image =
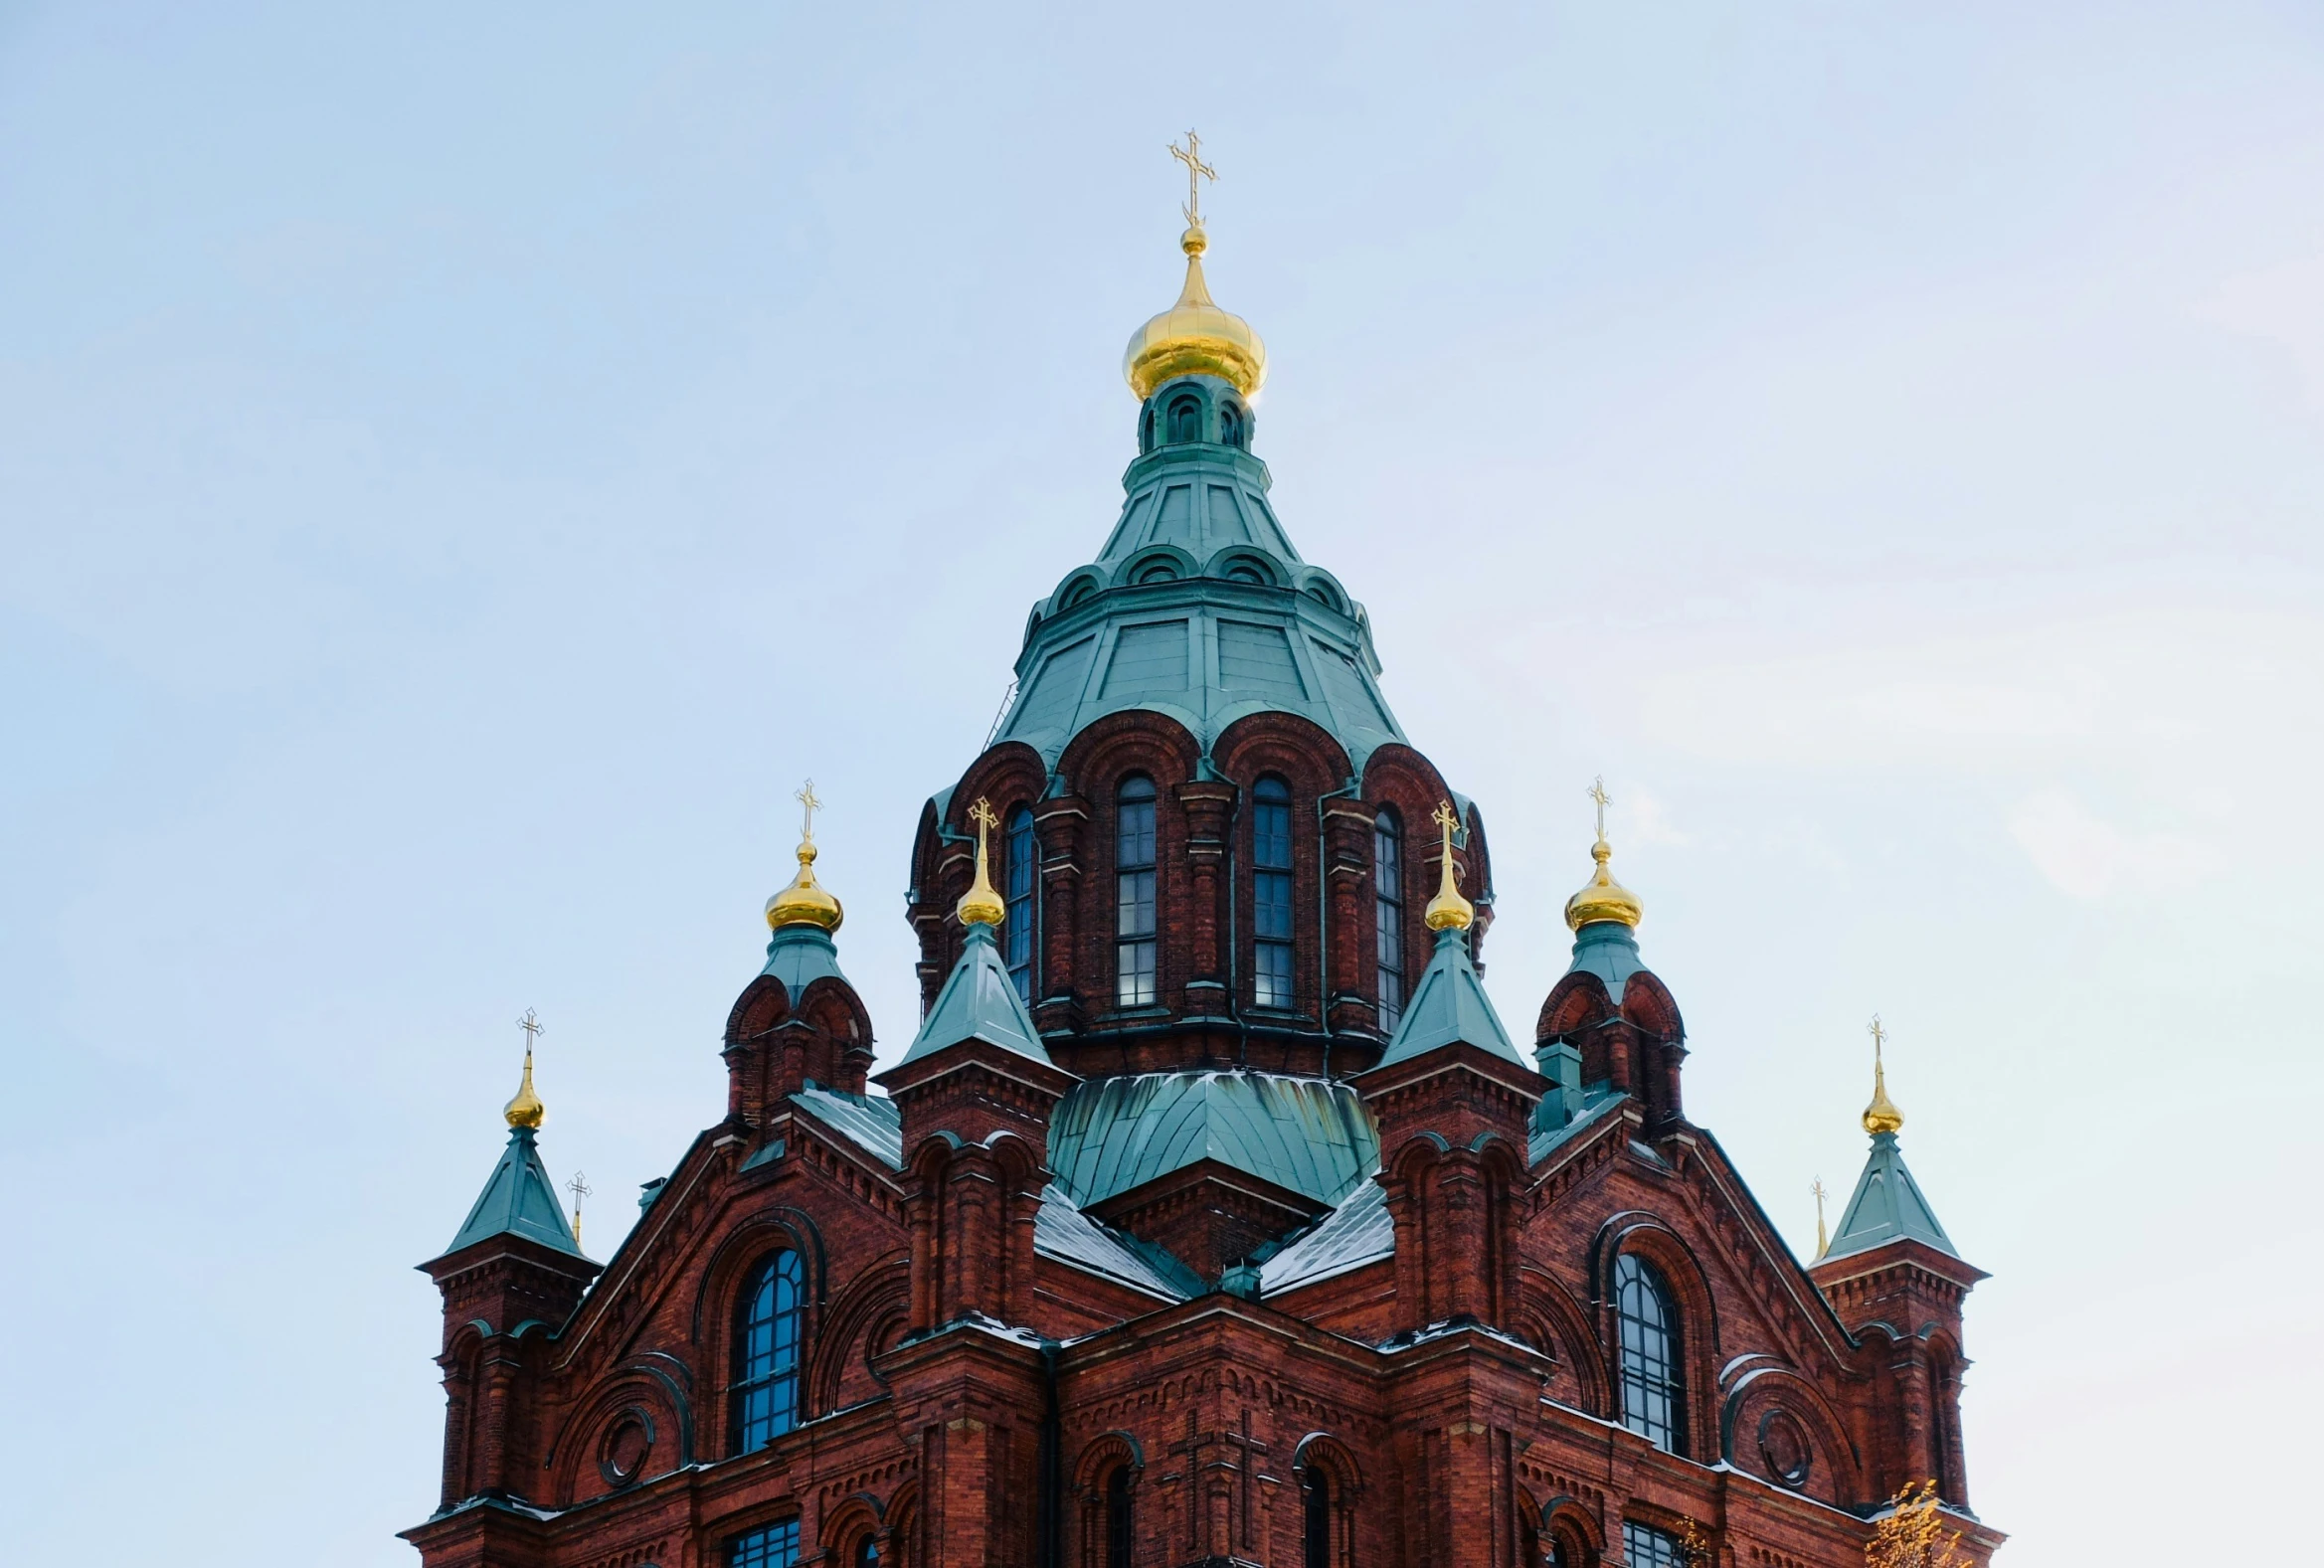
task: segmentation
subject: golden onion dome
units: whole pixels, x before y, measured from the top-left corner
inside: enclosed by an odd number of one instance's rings
[[[804,837],[797,848],[799,869],[794,881],[768,901],[765,917],[770,928],[776,930],[799,925],[813,926],[827,933],[837,930],[843,919],[843,909],[837,898],[817,884],[812,869],[818,851],[810,837]]]
[[[1440,888],[1424,909],[1425,928],[1435,933],[1451,929],[1466,930],[1472,926],[1475,916],[1475,907],[1460,891],[1455,870],[1452,836],[1457,819],[1448,801],[1441,801],[1434,816],[1442,831]]]
[[[1597,869],[1591,880],[1567,900],[1565,918],[1569,929],[1577,932],[1587,924],[1610,921],[1635,928],[1642,920],[1643,906],[1638,896],[1614,880],[1608,865],[1611,854],[1611,844],[1601,835],[1591,847]]]
[[[545,1106],[534,1090],[532,1051],[527,1048],[519,1089],[504,1108],[504,1118],[509,1128],[537,1131],[545,1120]]]
[[[1266,378],[1266,351],[1262,339],[1246,320],[1215,305],[1207,289],[1200,260],[1207,247],[1206,233],[1198,221],[1185,230],[1179,242],[1188,261],[1180,298],[1167,310],[1151,318],[1131,336],[1124,360],[1124,377],[1142,402],[1166,380],[1188,374],[1212,375],[1228,381],[1246,398],[1255,396]]]
[[[1893,1133],[1900,1130],[1904,1122],[1902,1111],[1889,1098],[1884,1087],[1884,1063],[1882,1059],[1885,1032],[1877,1014],[1870,1029],[1876,1045],[1876,1068],[1874,1097],[1861,1117],[1861,1124],[1868,1134]]]
[[[997,927],[1006,917],[1006,905],[989,875],[985,830],[998,821],[988,801],[981,797],[970,810],[970,818],[979,829],[972,886],[957,903],[956,915],[964,926]]]

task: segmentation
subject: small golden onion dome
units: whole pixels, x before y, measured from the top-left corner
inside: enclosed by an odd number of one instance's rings
[[[1266,378],[1266,351],[1262,339],[1246,320],[1217,306],[1208,293],[1201,262],[1208,239],[1198,223],[1186,229],[1179,242],[1188,261],[1181,295],[1169,309],[1151,318],[1131,336],[1124,360],[1124,375],[1142,402],[1165,381],[1180,375],[1207,374],[1226,380],[1246,398],[1255,396]]]
[[[1900,1130],[1904,1122],[1902,1111],[1888,1098],[1884,1085],[1884,1069],[1877,1056],[1875,1092],[1872,1101],[1863,1114],[1861,1121],[1866,1132],[1871,1134],[1893,1133]]]
[[[1007,915],[1005,903],[989,876],[985,831],[996,819],[987,801],[980,797],[970,813],[978,828],[978,837],[973,884],[957,903],[956,913],[963,926],[997,927]]]
[[[1608,864],[1612,850],[1609,842],[1601,835],[1591,847],[1597,869],[1591,880],[1567,900],[1565,918],[1569,929],[1577,932],[1586,924],[1611,921],[1632,927],[1639,925],[1643,915],[1643,905],[1639,897],[1613,879]]]
[[[533,1083],[533,1067],[532,1052],[527,1049],[519,1089],[504,1109],[504,1119],[511,1129],[539,1130],[545,1118],[545,1106],[536,1094]]]
[[[1448,802],[1441,802],[1435,818],[1442,829],[1442,843],[1440,887],[1424,909],[1425,928],[1433,932],[1471,928],[1475,915],[1474,906],[1460,891],[1455,870],[1452,835],[1455,818]]]
[[[812,868],[818,852],[811,838],[803,838],[797,849],[799,870],[793,882],[768,901],[765,917],[770,928],[776,930],[795,925],[814,926],[827,933],[837,930],[843,919],[843,909],[837,898],[816,884]]]

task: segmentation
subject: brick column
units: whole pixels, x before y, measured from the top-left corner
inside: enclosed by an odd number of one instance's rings
[[[1222,913],[1231,891],[1224,887],[1224,867],[1237,789],[1230,782],[1197,780],[1176,786],[1174,793],[1187,822],[1186,852],[1189,871],[1189,918],[1184,950],[1188,966],[1187,1011],[1192,1014],[1225,1015],[1227,958],[1224,949]]]
[[[1376,939],[1365,897],[1370,885],[1370,855],[1374,812],[1359,802],[1336,800],[1325,806],[1322,873],[1327,881],[1328,930],[1320,935],[1326,944],[1325,963],[1328,991],[1325,1004],[1328,1026],[1335,1031],[1377,1027],[1376,988],[1368,983]]]
[[[1059,796],[1041,801],[1035,808],[1035,827],[1041,848],[1042,908],[1042,964],[1040,994],[1034,1009],[1036,1025],[1045,1030],[1079,1025],[1077,998],[1084,984],[1076,963],[1080,935],[1079,908],[1086,866],[1089,813],[1088,802],[1076,796]]]

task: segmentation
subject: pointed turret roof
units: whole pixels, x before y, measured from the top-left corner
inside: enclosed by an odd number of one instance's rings
[[[1833,1259],[1864,1252],[1892,1241],[1909,1238],[1957,1259],[1958,1253],[1905,1164],[1895,1132],[1876,1132],[1867,1163],[1824,1258]]]
[[[1471,961],[1467,926],[1440,929],[1434,955],[1419,980],[1386,1049],[1374,1071],[1459,1041],[1529,1068],[1512,1043]]]
[[[515,1235],[574,1257],[584,1257],[566,1219],[553,1182],[538,1153],[535,1129],[520,1125],[511,1127],[509,1140],[462,1227],[446,1249],[447,1255],[501,1234]]]
[[[988,923],[968,923],[964,950],[900,1066],[916,1062],[963,1041],[976,1040],[1031,1058],[1045,1065],[1054,1066],[1002,960]]]

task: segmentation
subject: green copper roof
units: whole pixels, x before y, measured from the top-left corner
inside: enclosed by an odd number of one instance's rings
[[[767,959],[762,972],[782,980],[794,1006],[808,983],[823,977],[846,979],[837,963],[835,945],[829,933],[807,924],[792,924],[774,930],[767,949]]]
[[[1071,1089],[1053,1114],[1048,1158],[1059,1184],[1078,1204],[1091,1205],[1207,1157],[1325,1203],[1335,1204],[1378,1167],[1377,1133],[1358,1096],[1349,1086],[1323,1079],[1254,1072],[1199,1070],[1129,1075],[1085,1082]]]
[[[1617,921],[1608,920],[1587,923],[1576,933],[1569,972],[1591,972],[1602,980],[1612,1002],[1620,1004],[1628,978],[1645,967],[1641,960],[1634,929]]]
[[[1265,465],[1240,447],[1211,439],[1157,446],[1129,466],[1124,511],[1097,561],[1074,572],[1034,610],[1016,665],[1018,692],[994,738],[1030,744],[1052,766],[1076,733],[1106,714],[1139,707],[1171,715],[1206,749],[1225,728],[1252,711],[1273,710],[1305,715],[1341,742],[1357,774],[1373,748],[1404,737],[1376,685],[1380,669],[1364,614],[1330,574],[1303,562],[1265,499],[1271,481]],[[1165,383],[1149,402],[1149,409],[1190,392],[1213,402],[1232,395],[1224,382],[1195,376]]]
[[[1874,1133],[1871,1153],[1839,1226],[1824,1256],[1834,1258],[1857,1254],[1899,1239],[1911,1238],[1954,1258],[1959,1256],[1905,1165],[1894,1132]]]
[[[965,949],[901,1064],[913,1062],[971,1038],[1053,1065],[1001,959],[989,925],[968,925]]]
[[[539,1156],[532,1129],[512,1129],[509,1140],[463,1226],[446,1250],[447,1255],[500,1234],[513,1234],[576,1257],[584,1256],[574,1239],[552,1181]]]
[[[1439,933],[1432,959],[1418,982],[1383,1055],[1371,1072],[1456,1042],[1463,1042],[1529,1068],[1510,1040],[1470,958],[1467,931],[1450,927]]]

